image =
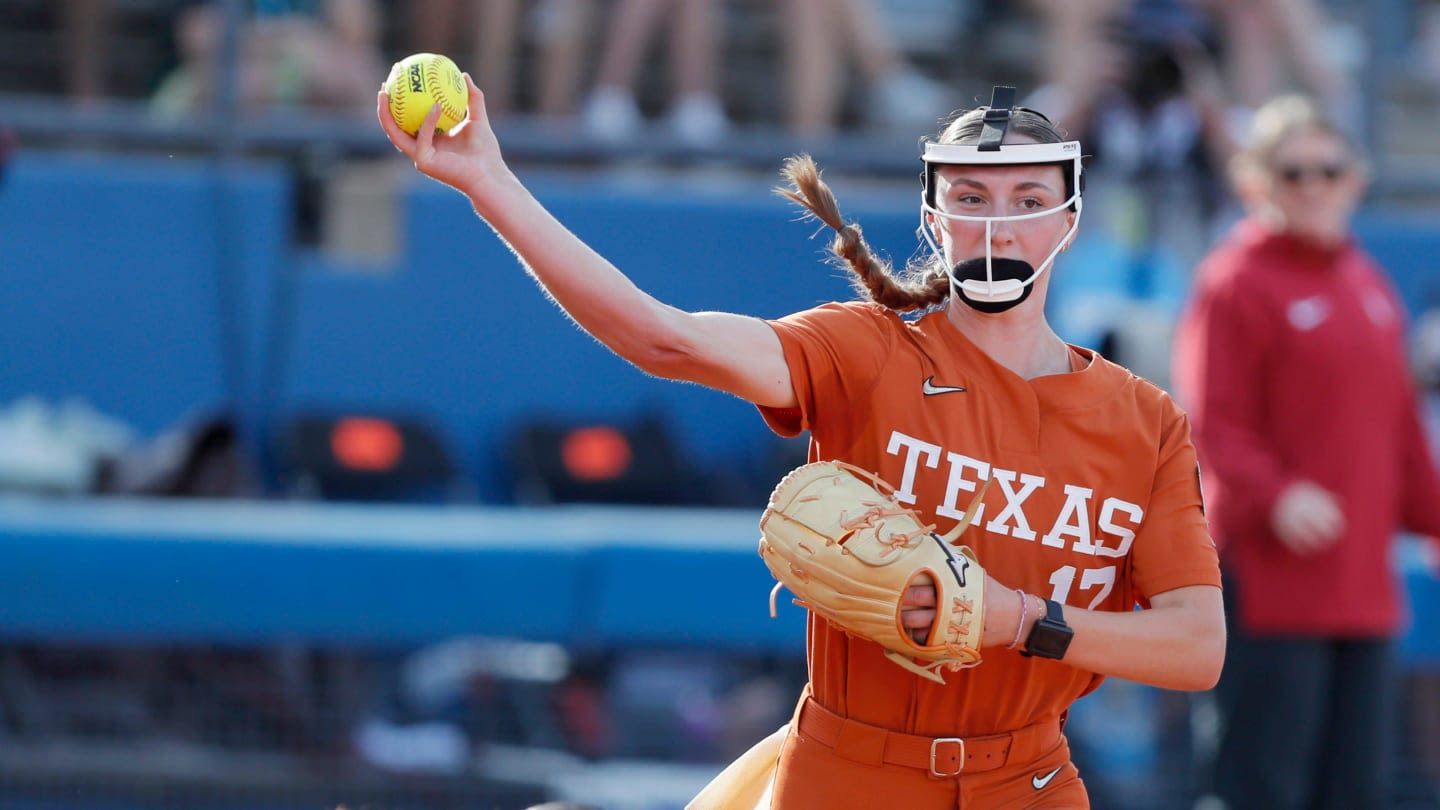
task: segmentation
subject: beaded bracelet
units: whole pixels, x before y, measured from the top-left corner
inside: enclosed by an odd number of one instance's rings
[[[1022,608],[1014,640],[1006,648],[1012,650],[1017,648],[1020,642],[1026,618],[1028,617],[1028,600],[1022,589],[1016,588],[1015,590],[1022,602]]]

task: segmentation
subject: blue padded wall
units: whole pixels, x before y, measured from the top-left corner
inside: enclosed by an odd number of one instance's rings
[[[239,338],[258,331],[267,286],[289,242],[290,192],[285,173],[277,167],[247,165],[226,176],[201,161],[126,157],[85,157],[22,154],[11,167],[0,190],[0,343],[3,348],[0,404],[30,393],[54,400],[78,397],[148,433],[159,430],[198,410],[226,404],[231,396],[230,368],[238,379],[249,373],[243,348],[230,354],[226,334]]]

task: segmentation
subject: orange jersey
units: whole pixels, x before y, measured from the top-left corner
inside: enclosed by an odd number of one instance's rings
[[[896,497],[944,532],[956,523],[986,478],[993,480],[973,524],[962,537],[996,581],[1079,608],[1128,612],[1158,593],[1189,585],[1220,585],[1217,555],[1203,514],[1196,460],[1186,416],[1162,390],[1092,352],[1074,347],[1080,371],[1025,380],[986,356],[938,311],[910,322],[872,303],[830,304],[770,322],[784,347],[799,410],[760,409],[773,430],[788,437],[810,430],[810,460],[839,459],[872,471],[896,487]],[[987,648],[979,667],[945,674],[944,686],[915,677],[884,658],[879,644],[852,637],[811,614],[808,633],[811,690],[822,706],[862,722],[928,736],[971,736],[1010,731],[1059,716],[1103,679],[1094,673],[998,647]]]

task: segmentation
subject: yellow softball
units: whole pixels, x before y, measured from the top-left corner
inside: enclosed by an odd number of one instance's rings
[[[417,134],[425,118],[435,103],[441,104],[441,115],[437,126],[438,130],[447,132],[465,119],[468,108],[468,91],[463,74],[454,62],[446,56],[429,53],[418,53],[409,56],[394,64],[386,82],[390,112],[401,128],[411,135]]]

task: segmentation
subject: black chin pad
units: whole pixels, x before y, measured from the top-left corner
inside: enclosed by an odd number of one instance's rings
[[[979,257],[958,261],[951,270],[952,291],[968,305],[978,311],[992,314],[1006,311],[1023,302],[1029,297],[1034,285],[1029,283],[1023,287],[1020,295],[1009,301],[987,301],[970,298],[959,285],[965,281],[986,281],[986,258]],[[992,258],[990,279],[1024,281],[1034,276],[1034,267],[1024,260],[1007,258]]]

